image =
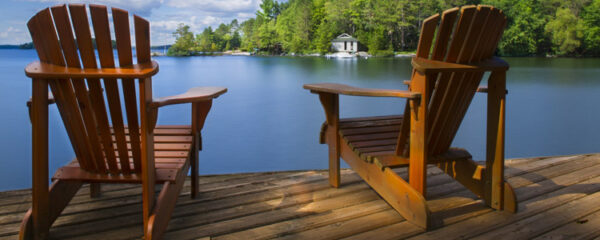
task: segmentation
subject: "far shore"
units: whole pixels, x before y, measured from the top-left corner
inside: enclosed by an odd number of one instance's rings
[[[412,52],[402,52],[383,55],[374,55],[367,53],[369,52],[361,51],[354,53],[339,52],[323,53],[284,53],[276,54],[264,52],[252,52],[236,50],[234,51],[231,50],[223,52],[197,52],[188,56],[280,56],[303,57],[315,57],[338,58],[359,58],[382,57],[414,57],[416,53]],[[163,52],[165,51],[153,51],[151,56],[169,56]],[[172,56],[175,57],[187,57],[185,56]]]
[[[264,52],[252,53],[254,52],[242,51],[238,50],[234,51],[230,51],[220,52],[201,52],[188,56],[274,56],[308,57],[326,57],[331,54],[336,54],[334,53],[328,53],[324,54],[318,53],[312,53],[304,54],[290,53],[272,54]],[[381,55],[373,55],[366,52],[358,52],[355,57],[363,58],[378,57],[386,57],[409,58],[415,56],[415,52],[398,52],[393,54]],[[591,56],[567,56],[548,55],[544,56],[498,56],[501,57],[517,57],[515,58],[524,57],[547,58],[598,58]],[[33,48],[24,48],[17,45],[0,45],[0,50],[33,50]],[[152,47],[152,56],[157,57],[164,56],[168,56],[164,52],[163,48],[159,47]],[[185,56],[171,56],[174,57],[187,57]]]

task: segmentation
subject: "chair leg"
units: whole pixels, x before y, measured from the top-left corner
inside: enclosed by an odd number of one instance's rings
[[[325,111],[327,123],[326,137],[326,141],[329,147],[329,182],[332,187],[339,187],[340,183],[340,146],[339,125],[339,96],[334,94],[330,94],[320,93],[319,97]]]
[[[508,182],[504,182],[504,195],[503,210],[515,213],[518,211],[518,205],[516,195],[513,188],[512,187]]]
[[[99,183],[90,183],[90,198],[99,198],[101,195],[101,184]]]
[[[212,105],[212,100],[208,100],[201,102],[193,103],[192,106],[192,120],[191,118],[192,131],[194,134],[194,144],[190,161],[191,169],[192,173],[191,174],[192,179],[191,196],[192,198],[196,198],[198,191],[198,180],[199,164],[198,159],[199,151],[202,150],[202,142],[201,131],[204,125],[207,116],[209,112]]]
[[[19,239],[44,239],[48,238],[48,234],[49,228],[68,204],[77,192],[81,186],[83,182],[67,181],[58,180],[53,183],[48,192],[48,197],[44,203],[37,199],[33,199],[32,203],[39,207],[35,210],[41,212],[37,213],[34,213],[33,209],[29,209],[24,218],[21,224],[19,236]],[[33,218],[36,216],[43,218],[35,222]],[[43,222],[43,226],[38,225],[37,222]]]
[[[198,184],[199,172],[199,153],[201,142],[201,136],[202,135],[198,134],[197,135],[194,142],[194,146],[192,150],[192,154],[190,155],[191,175],[191,198],[195,199],[197,197],[199,190]]]
[[[341,152],[341,158],[362,178],[391,206],[406,219],[410,222],[424,229],[430,229],[432,226],[429,208],[423,195],[417,191],[407,182],[391,169],[387,167],[383,169],[375,164],[365,162],[349,148],[347,142],[342,139]]]
[[[504,206],[505,193],[504,168],[505,119],[506,87],[506,72],[503,71],[499,72],[492,72],[488,81],[488,101],[487,124],[486,164],[485,189],[485,193],[484,198],[488,206],[498,210],[502,210]]]
[[[185,181],[185,177],[187,174],[187,170],[177,179],[176,183],[165,182],[162,187],[162,189],[156,201],[155,207],[153,209],[152,213],[149,217],[147,230],[145,234],[145,240],[157,239],[161,239],[167,227],[176,204],[177,199]]]
[[[329,182],[332,187],[338,188],[340,185],[340,166],[339,147],[339,137],[335,136],[334,137],[334,138],[338,138],[333,141],[334,143],[329,144]]]

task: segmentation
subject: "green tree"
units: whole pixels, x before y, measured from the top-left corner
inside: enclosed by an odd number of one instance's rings
[[[276,23],[276,31],[279,41],[284,49],[293,52],[304,52],[309,50],[313,31],[312,16],[313,5],[312,0],[290,0],[287,7],[279,16]]]
[[[176,30],[173,34],[176,38],[176,42],[168,49],[167,55],[172,56],[188,56],[192,55],[195,45],[194,36],[192,32],[190,32],[190,27],[184,24],[180,24]]]
[[[241,47],[243,50],[250,51],[254,51],[254,48],[256,48],[256,44],[254,40],[256,37],[255,38],[256,33],[254,31],[256,23],[256,19],[254,18],[250,18],[242,23],[240,28],[243,33],[243,35],[241,41]]]
[[[538,0],[484,0],[481,4],[489,4],[503,10],[508,20],[507,26],[499,46],[499,53],[502,55],[519,56],[540,55],[549,51],[550,49],[544,27],[546,23],[546,17],[542,14],[543,10],[543,6]]]
[[[554,52],[560,55],[569,55],[576,54],[576,50],[580,47],[583,36],[583,23],[569,8],[559,8],[556,12],[556,17],[547,23],[545,27],[546,32],[550,34],[553,45]]]
[[[600,0],[593,0],[589,5],[583,8],[581,15],[583,22],[584,27],[583,42],[583,50],[586,55],[595,56],[600,56]]]
[[[212,52],[216,50],[213,46],[214,34],[212,29],[209,25],[209,27],[205,28],[202,33],[197,36],[198,47],[197,51],[208,52]]]
[[[211,42],[215,43],[217,50],[221,51],[225,50],[226,47],[231,39],[230,28],[229,26],[223,23],[221,23],[215,30],[213,34],[213,41]]]

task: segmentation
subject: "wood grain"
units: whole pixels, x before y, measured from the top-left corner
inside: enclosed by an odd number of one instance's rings
[[[130,67],[108,68],[89,69],[87,68],[82,69],[78,68],[67,67],[35,61],[27,65],[25,71],[27,76],[33,78],[61,79],[78,78],[124,78],[129,79],[150,77],[158,73],[158,64],[154,60],[150,63],[139,64],[135,64]]]
[[[402,90],[375,89],[367,88],[360,88],[342,84],[328,83],[320,83],[318,84],[305,84],[302,88],[316,92],[320,92],[327,93],[348,95],[357,96],[387,97],[398,97],[410,99],[414,99],[419,98],[419,94],[413,92]]]

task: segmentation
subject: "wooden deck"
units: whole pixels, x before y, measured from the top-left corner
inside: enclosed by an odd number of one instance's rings
[[[266,239],[273,238],[296,239],[399,239],[403,238],[426,239],[449,239],[466,238],[489,239],[557,239],[591,239],[600,237],[600,154],[507,160],[506,177],[515,188],[519,204],[519,212],[515,214],[493,211],[485,206],[470,192],[434,167],[429,168],[428,191],[429,206],[434,213],[434,220],[441,228],[427,232],[407,222],[389,206],[354,173],[350,170],[342,170],[342,187],[338,189],[329,188],[326,171],[306,171],[225,175],[201,177],[201,192],[198,199],[192,200],[189,196],[189,180],[179,199],[165,239],[193,239],[207,237],[214,239]],[[104,185],[102,197],[93,199],[89,197],[87,186],[83,187],[51,229],[51,237],[55,239],[138,239],[142,237],[141,188],[135,185]],[[19,190],[0,193],[0,239],[16,239],[20,222],[25,212],[30,206],[30,190]]]

